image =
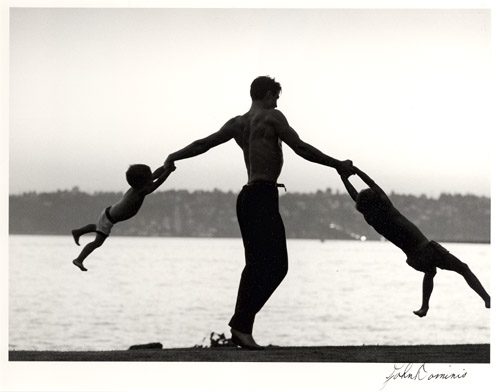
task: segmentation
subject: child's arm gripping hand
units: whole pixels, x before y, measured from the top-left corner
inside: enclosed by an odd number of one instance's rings
[[[171,164],[165,168],[163,166],[155,170],[153,174],[153,178],[154,178],[156,174],[160,173],[155,181],[149,186],[147,190],[147,194],[154,192],[157,188],[163,184],[168,177],[176,168],[174,164],[173,163]]]
[[[382,188],[381,188],[376,184],[374,180],[373,180],[365,173],[360,169],[356,167],[354,167],[354,171],[360,178],[363,181],[373,190],[381,197],[389,199],[388,198],[388,197]]]
[[[165,166],[161,166],[155,170],[152,174],[152,176],[153,180],[154,180],[158,179],[165,170],[167,170],[163,167]]]
[[[346,189],[353,200],[356,201],[358,193],[354,186],[351,184],[348,178],[348,176],[342,175],[341,178],[342,182],[343,182]]]

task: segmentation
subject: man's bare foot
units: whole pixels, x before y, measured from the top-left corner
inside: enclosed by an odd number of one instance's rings
[[[425,317],[428,311],[428,309],[422,308],[417,311],[414,311],[413,313],[418,316],[421,317]]]
[[[87,271],[87,270],[83,265],[83,263],[76,259],[74,261],[73,259],[73,264],[79,268],[80,268],[81,271]]]
[[[248,349],[251,350],[262,350],[265,348],[264,347],[257,344],[254,339],[252,335],[250,334],[243,333],[233,329],[231,329],[232,336],[231,339],[234,343],[242,348]]]
[[[79,246],[80,246],[79,242],[79,238],[80,236],[78,234],[77,230],[72,230],[72,235],[76,244]]]

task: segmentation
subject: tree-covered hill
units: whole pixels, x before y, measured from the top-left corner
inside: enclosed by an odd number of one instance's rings
[[[195,237],[240,237],[235,210],[236,194],[232,192],[170,190],[157,192],[147,197],[138,215],[128,221],[117,224],[113,229],[113,235]],[[36,234],[69,235],[71,230],[89,223],[94,223],[103,208],[115,202],[121,197],[121,193],[101,192],[92,194],[81,192],[76,188],[70,191],[59,191],[51,193],[28,193],[9,196],[9,229],[11,234]],[[391,194],[391,199],[397,208],[420,228],[429,238],[445,242],[490,242],[490,198],[471,195],[459,195],[443,194],[438,198],[411,195]],[[380,236],[369,226],[355,209],[352,201],[346,193],[333,193],[329,189],[313,193],[285,193],[280,191],[280,208],[286,228],[287,238],[352,239],[364,237],[369,240],[378,240]]]

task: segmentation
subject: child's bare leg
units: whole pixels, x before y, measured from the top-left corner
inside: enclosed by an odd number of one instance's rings
[[[430,299],[433,289],[433,280],[436,273],[435,271],[431,272],[425,273],[423,280],[422,287],[422,305],[419,310],[412,312],[416,315],[420,317],[425,317],[429,309],[429,303]]]
[[[81,261],[77,259],[75,259],[74,261],[73,259],[73,264],[78,267],[81,271],[88,271],[84,266],[82,261]]]
[[[90,224],[78,229],[72,230],[72,234],[75,242],[79,247],[79,239],[81,235],[88,234],[86,233],[96,232],[96,225],[94,224]]]
[[[486,308],[490,308],[490,297],[482,285],[479,280],[470,269],[467,264],[464,263],[450,253],[446,261],[447,261],[447,269],[451,270],[458,273],[463,276],[467,283],[483,300]]]
[[[465,271],[462,275],[468,284],[483,300],[486,308],[490,308],[490,297],[482,285],[479,280],[472,272],[468,266],[466,266],[466,270]]]
[[[87,270],[83,265],[83,261],[96,249],[102,245],[107,237],[104,235],[98,232],[96,236],[95,240],[87,244],[82,250],[79,256],[74,260],[73,259],[73,264],[79,268],[83,271],[87,271]]]

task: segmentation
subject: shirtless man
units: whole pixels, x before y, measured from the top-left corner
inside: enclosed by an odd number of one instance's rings
[[[251,85],[250,92],[252,103],[249,111],[245,114],[232,118],[218,131],[205,138],[197,140],[180,150],[169,155],[165,162],[165,168],[177,161],[199,155],[218,145],[234,139],[243,151],[248,177],[248,182],[241,191],[237,200],[237,216],[244,244],[246,265],[242,273],[234,315],[229,323],[233,342],[244,348],[257,350],[263,348],[255,342],[252,333],[255,317],[287,274],[288,264],[285,231],[279,211],[278,194],[277,183],[283,164],[282,141],[286,143],[295,153],[309,161],[334,168],[339,174],[348,176],[352,174],[352,164],[350,160],[340,161],[329,156],[301,140],[298,134],[289,125],[284,115],[276,109],[282,86],[268,76],[255,79]]]

